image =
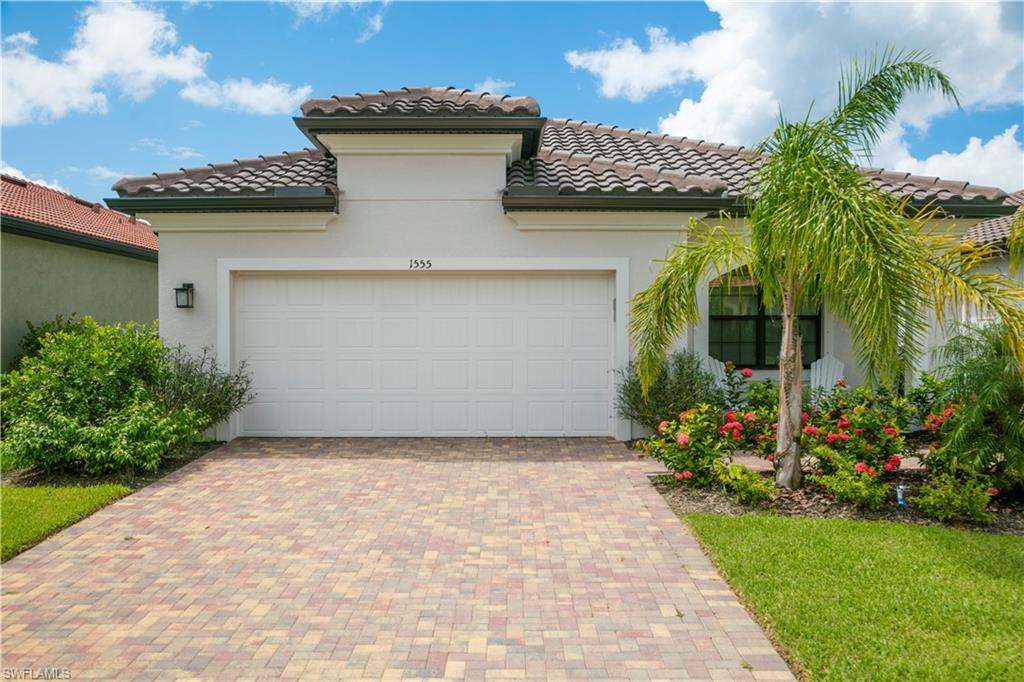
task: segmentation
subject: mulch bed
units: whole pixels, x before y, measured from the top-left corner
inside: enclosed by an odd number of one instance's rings
[[[841,518],[941,526],[955,524],[944,524],[926,517],[913,507],[906,508],[897,506],[895,495],[878,511],[866,511],[849,504],[838,502],[819,486],[806,481],[801,489],[794,491],[779,489],[775,499],[764,506],[753,508],[741,504],[721,491],[691,488],[676,482],[665,475],[652,475],[651,482],[677,514],[708,513],[735,515],[750,513],[766,513],[784,516],[798,516],[816,518]],[[1024,535],[1024,508],[1017,506],[1006,506],[994,501],[990,509],[997,517],[986,525],[955,525],[961,529],[1007,534]],[[926,479],[923,470],[899,472],[897,482],[906,486],[906,497],[913,497]],[[770,472],[763,472],[762,476],[771,477]]]
[[[0,481],[3,485],[22,486],[62,486],[91,485],[107,483],[117,483],[125,486],[134,491],[144,487],[167,475],[224,444],[220,441],[210,441],[194,444],[175,454],[165,456],[157,470],[152,472],[116,473],[95,476],[74,472],[54,472],[48,473],[34,468],[0,471]]]

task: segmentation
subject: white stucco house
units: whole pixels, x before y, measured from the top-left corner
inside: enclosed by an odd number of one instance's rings
[[[744,186],[758,159],[741,148],[578,121],[542,117],[534,99],[439,88],[405,89],[306,101],[294,123],[313,145],[305,150],[120,180],[110,206],[148,220],[162,240],[159,276],[161,332],[169,342],[214,347],[225,368],[246,360],[254,375],[257,400],[225,426],[220,436],[585,436],[631,437],[631,425],[614,415],[614,370],[629,362],[628,301],[650,282],[662,257],[691,218],[742,211]],[[707,322],[688,331],[681,345],[770,375],[778,340],[771,320],[744,291],[712,291],[704,297]],[[1003,190],[893,172],[865,170],[877,185],[920,204],[933,203],[965,230],[981,220],[1013,212]],[[805,359],[833,355],[845,364],[848,380],[859,379],[848,333],[825,311],[808,311],[804,321]],[[176,289],[192,284],[192,307],[177,307]]]

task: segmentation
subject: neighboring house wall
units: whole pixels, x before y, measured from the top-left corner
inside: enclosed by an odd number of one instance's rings
[[[157,319],[157,263],[140,259],[4,232],[0,238],[0,250],[2,254],[2,284],[0,306],[2,310],[2,336],[0,347],[4,371],[19,351],[20,342],[26,331],[25,321],[37,323],[51,319],[58,315],[89,315],[103,322],[121,322],[126,321],[151,322]]]

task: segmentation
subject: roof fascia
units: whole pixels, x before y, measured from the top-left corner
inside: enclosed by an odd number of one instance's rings
[[[449,133],[456,132],[479,133],[515,133],[522,135],[522,158],[529,158],[536,154],[540,141],[541,131],[546,121],[545,117],[527,116],[497,116],[493,117],[471,116],[319,116],[315,117],[293,117],[295,124],[312,143],[325,152],[330,153],[317,137],[320,133],[385,133]]]
[[[154,262],[158,262],[158,251],[147,249],[60,228],[5,215],[0,218],[0,228],[3,232],[36,238],[61,244]]]

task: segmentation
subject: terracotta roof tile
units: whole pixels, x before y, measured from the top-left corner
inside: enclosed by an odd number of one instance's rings
[[[536,116],[540,116],[540,107],[532,97],[516,97],[479,92],[451,87],[404,87],[399,89],[332,97],[327,99],[309,99],[301,105],[303,116]]]
[[[1008,239],[1013,218],[1024,210],[1022,206],[1024,202],[1024,188],[1008,195],[1003,203],[1007,205],[1021,207],[1012,215],[1001,216],[982,221],[969,228],[964,237],[964,241],[970,241],[976,244],[989,244],[1002,245],[1006,243]]]
[[[221,195],[258,195],[271,192],[276,187],[327,187],[336,192],[336,170],[334,157],[326,156],[319,150],[307,148],[303,150],[190,168],[184,168],[168,173],[154,173],[148,176],[122,178],[112,188],[122,196],[173,195],[216,196]]]
[[[148,250],[158,251],[158,240],[148,223],[83,199],[8,175],[2,175],[2,190],[0,194],[0,213],[5,216],[17,218],[39,224]]]

